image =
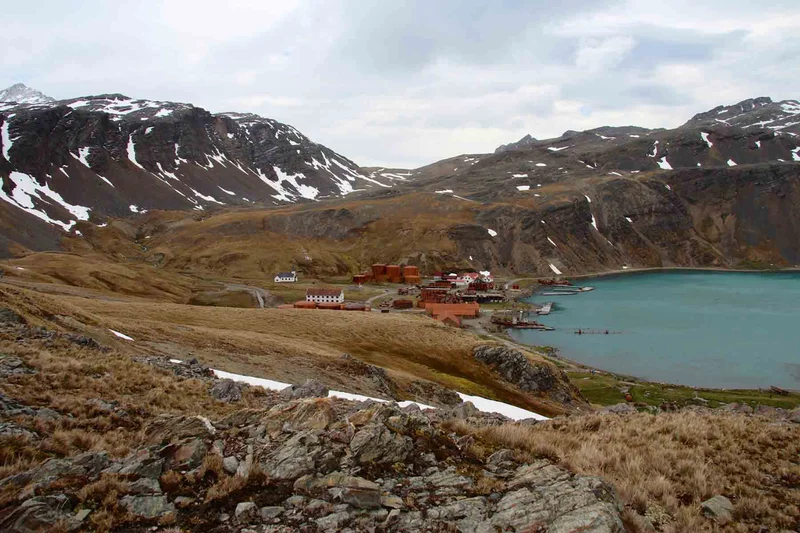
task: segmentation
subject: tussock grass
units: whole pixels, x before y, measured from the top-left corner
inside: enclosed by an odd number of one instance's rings
[[[53,317],[70,316],[70,321],[54,320],[66,329],[79,328],[85,333],[128,354],[159,354],[182,359],[197,357],[210,366],[223,370],[295,383],[323,377],[331,387],[372,395],[383,394],[368,377],[355,376],[340,356],[345,353],[390,371],[392,378],[402,384],[417,379],[424,379],[471,393],[512,403],[546,415],[562,413],[565,408],[547,398],[524,393],[500,379],[472,356],[474,347],[485,342],[473,334],[444,326],[424,316],[315,310],[214,308],[126,299],[108,300],[59,295],[45,295],[22,289],[4,288],[0,283],[0,296],[7,295],[14,308],[44,325],[53,324]],[[168,407],[172,393],[168,388],[157,388],[147,393],[151,402]],[[129,342],[114,337],[109,328],[133,337],[135,341]],[[528,354],[534,364],[553,365],[539,356]],[[68,388],[72,376],[64,376],[61,388]]]
[[[558,419],[531,427],[512,424],[494,427],[472,428],[459,421],[451,424],[459,433],[472,433],[481,441],[494,446],[514,449],[533,458],[549,458],[577,473],[600,476],[613,483],[627,508],[626,519],[632,531],[643,531],[645,516],[661,531],[672,533],[696,531],[758,532],[763,525],[770,531],[791,530],[800,527],[800,427],[790,424],[775,424],[765,418],[715,412],[682,411],[655,415],[641,413],[624,417],[598,414]],[[717,494],[725,495],[735,503],[734,520],[728,524],[716,524],[701,516],[699,503]]]

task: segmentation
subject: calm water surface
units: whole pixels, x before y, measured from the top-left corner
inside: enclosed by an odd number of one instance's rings
[[[520,342],[557,347],[564,357],[596,367],[651,380],[705,387],[730,388],[755,388],[773,385],[800,390],[800,273],[729,273],[676,271],[670,272],[631,274],[586,280],[578,284],[595,286],[595,291],[576,295],[556,297],[535,294],[528,301],[539,303],[553,301],[557,304],[550,315],[541,317],[541,322],[555,327],[556,331],[509,330],[509,334]],[[621,332],[609,335],[575,335],[577,328]]]

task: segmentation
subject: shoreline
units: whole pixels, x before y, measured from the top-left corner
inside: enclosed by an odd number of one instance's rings
[[[583,371],[594,372],[613,377],[622,381],[671,387],[687,388],[697,391],[720,392],[718,393],[752,391],[769,392],[769,388],[763,389],[699,387],[686,384],[670,383],[645,379],[632,375],[607,370],[576,361],[560,355],[560,348],[546,345],[531,345],[520,342],[509,335],[509,328],[505,328],[496,336],[500,339],[525,350],[533,351],[551,362],[557,361],[569,365],[575,369]],[[564,279],[587,279],[608,277],[633,273],[639,274],[653,272],[687,271],[721,273],[800,273],[800,268],[794,267],[771,270],[760,270],[750,269],[734,270],[718,267],[655,267],[651,268],[630,269],[572,276],[560,276]],[[515,297],[512,301],[519,302],[525,298],[529,298],[542,287],[536,283],[521,294]],[[553,350],[552,354],[548,354],[536,349],[537,346],[543,346]],[[800,394],[800,389],[792,389],[782,388],[793,394]]]
[[[735,269],[720,267],[691,267],[672,266],[668,267],[648,267],[613,270],[587,274],[567,275],[559,276],[565,279],[587,279],[600,278],[628,274],[638,273],[683,271],[696,272],[725,273],[758,273],[767,274],[790,273],[800,273],[800,267],[791,267],[771,269]]]

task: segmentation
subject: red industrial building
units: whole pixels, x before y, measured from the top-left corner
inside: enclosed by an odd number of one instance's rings
[[[464,317],[473,318],[478,316],[480,312],[480,306],[476,303],[427,303],[425,306],[426,312],[436,318],[446,314],[452,314],[459,317]]]

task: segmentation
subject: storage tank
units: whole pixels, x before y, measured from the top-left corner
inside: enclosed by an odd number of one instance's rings
[[[390,278],[398,278],[402,277],[402,271],[400,265],[386,265],[386,275]]]
[[[373,277],[377,278],[378,276],[382,276],[386,275],[386,265],[384,264],[374,264],[373,263],[372,268]]]
[[[418,277],[419,275],[419,269],[417,266],[413,266],[409,265],[410,266],[404,266],[403,269],[403,276],[406,277]]]

